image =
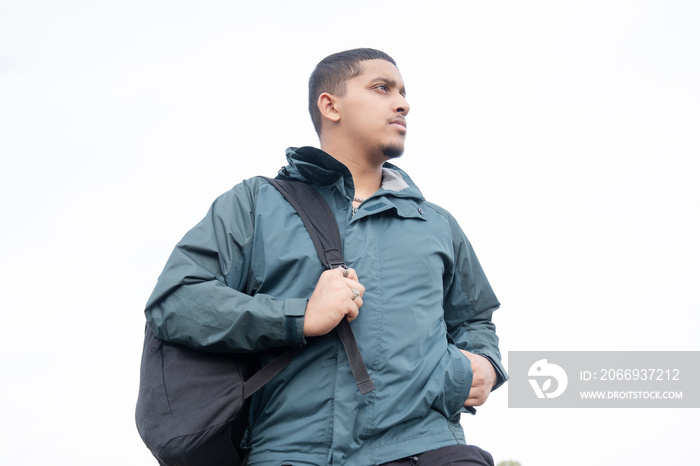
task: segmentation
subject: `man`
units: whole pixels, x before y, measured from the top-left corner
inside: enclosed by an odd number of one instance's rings
[[[310,465],[448,464],[483,465],[494,463],[487,452],[466,444],[459,421],[460,413],[484,403],[490,391],[506,380],[491,315],[499,304],[466,237],[450,213],[426,201],[405,172],[386,162],[403,154],[409,109],[402,77],[392,57],[373,49],[358,49],[331,55],[318,64],[309,81],[309,107],[322,148],[288,148],[288,165],[279,172],[282,177],[307,181],[329,202],[340,228],[348,271],[337,269],[323,272],[310,237],[294,210],[273,187],[259,177],[244,181],[216,200],[205,218],[186,235],[173,252],[146,308],[147,320],[159,338],[213,351],[260,352],[264,364],[291,345],[305,345],[303,353],[252,398],[249,428],[245,441],[249,466]],[[350,321],[376,390],[363,396],[358,389],[334,328],[346,316]]]

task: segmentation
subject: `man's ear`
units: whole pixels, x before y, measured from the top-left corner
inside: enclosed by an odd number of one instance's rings
[[[333,122],[336,122],[340,120],[340,115],[337,108],[336,103],[337,103],[336,98],[332,95],[328,93],[321,93],[318,98],[317,104],[321,117],[329,120]]]

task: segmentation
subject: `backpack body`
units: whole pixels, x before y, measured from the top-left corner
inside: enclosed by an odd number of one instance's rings
[[[238,466],[242,464],[242,454],[240,442],[248,422],[248,401],[243,394],[244,381],[254,373],[257,366],[256,358],[251,355],[208,353],[161,340],[153,332],[150,327],[146,325],[140,373],[140,385],[136,411],[136,424],[143,441],[162,465],[175,466],[216,466],[225,465]]]

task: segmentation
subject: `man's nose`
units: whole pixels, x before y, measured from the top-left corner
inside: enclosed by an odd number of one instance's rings
[[[399,96],[397,100],[395,111],[401,114],[405,117],[408,113],[410,109],[410,104],[409,106],[408,102],[404,96],[400,95]]]

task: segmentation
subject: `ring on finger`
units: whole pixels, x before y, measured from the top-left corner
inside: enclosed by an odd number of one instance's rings
[[[360,296],[360,290],[354,288],[350,290],[353,292],[352,300],[354,300]]]

